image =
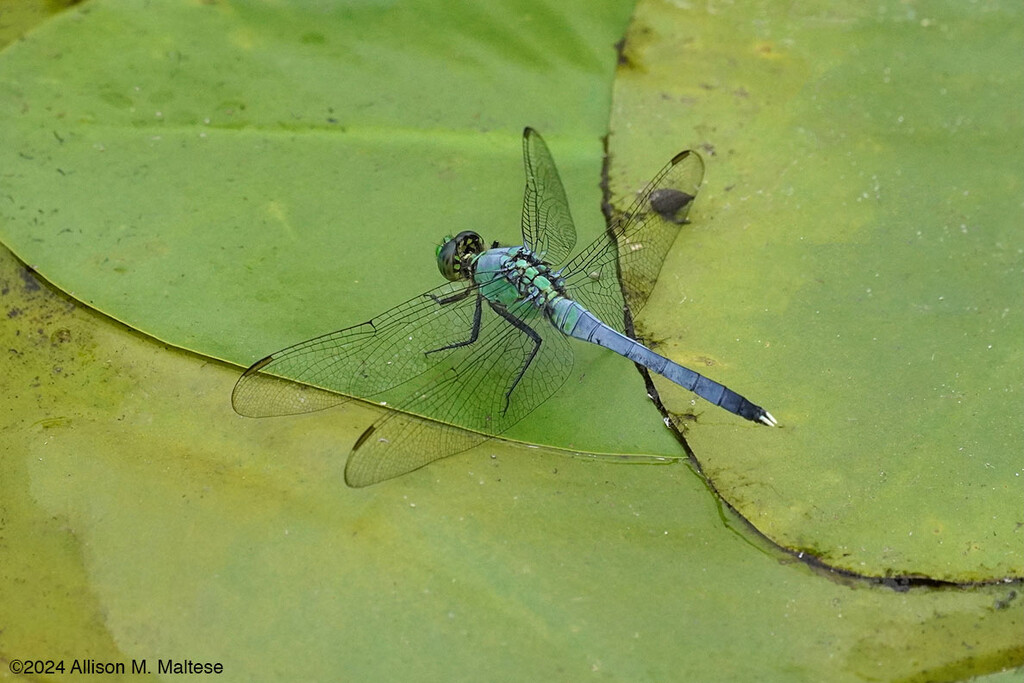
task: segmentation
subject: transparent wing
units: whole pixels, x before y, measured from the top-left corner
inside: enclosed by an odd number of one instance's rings
[[[238,380],[232,394],[232,405],[239,414],[251,417],[261,417],[311,412],[337,405],[353,397],[384,400],[407,382],[426,373],[452,354],[452,350],[426,353],[469,338],[478,299],[476,290],[465,283],[449,283],[409,300],[364,323],[323,335],[284,349],[255,363]],[[436,302],[464,294],[463,298],[443,305]]]
[[[572,251],[576,241],[576,232],[563,186],[553,159],[541,135],[528,126],[523,133],[523,146],[526,180],[522,216],[522,230],[524,245],[552,264],[561,264]]]
[[[401,404],[402,412],[391,412],[374,424],[355,445],[346,465],[345,476],[349,486],[361,487],[401,475],[479,444],[490,436],[500,434],[539,406],[561,386],[572,371],[573,355],[566,338],[555,330],[531,304],[520,304],[513,313],[543,337],[540,348],[519,381],[515,381],[535,345],[528,336],[485,307],[487,320],[476,343],[451,356]]]
[[[627,305],[634,316],[643,307],[655,285],[666,255],[686,218],[703,179],[704,164],[698,153],[689,150],[677,154],[650,182],[626,212],[615,212],[612,217],[612,228],[574,257],[563,269],[563,276],[570,294],[607,324],[624,333],[623,305]]]

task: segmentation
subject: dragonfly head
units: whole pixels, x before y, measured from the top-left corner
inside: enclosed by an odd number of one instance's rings
[[[472,266],[477,256],[484,251],[483,241],[478,233],[471,231],[463,231],[454,237],[447,236],[441,245],[437,247],[436,253],[439,270],[445,278],[453,282],[462,279],[468,279],[472,277]]]

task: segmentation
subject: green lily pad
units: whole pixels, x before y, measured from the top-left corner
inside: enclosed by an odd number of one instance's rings
[[[945,16],[842,16],[845,50],[807,14],[751,30],[742,11],[725,15],[661,11],[652,21],[641,14],[626,44],[614,109],[614,194],[627,196],[675,148],[695,146],[709,156],[708,182],[639,328],[660,350],[725,382],[778,413],[785,429],[772,435],[711,411],[674,387],[661,387],[665,403],[687,432],[691,448],[728,501],[781,544],[858,574],[983,581],[1022,576],[1016,554],[1019,432],[1008,399],[1021,378],[1020,307],[1012,297],[1013,258],[1021,251],[1004,199],[1021,186],[1010,152],[990,131],[1020,135],[1012,117],[956,56],[939,76],[929,55],[948,55],[949,29],[970,20],[951,8]],[[385,38],[440,15],[426,6],[398,14],[338,7],[324,16],[282,6],[167,6],[154,14],[125,3],[95,3],[48,24],[5,53],[0,135],[6,193],[0,230],[17,253],[76,297],[164,341],[243,364],[291,342],[363,319],[437,281],[429,248],[443,233],[467,226],[513,242],[521,182],[516,135],[479,129],[547,123],[585,241],[600,229],[593,177],[605,99],[570,108],[569,81],[597,92],[602,77],[599,45],[610,45],[625,13],[610,10],[567,43],[548,10],[535,8],[529,27],[468,11],[452,26],[446,49],[475,57],[439,75],[436,37],[423,31],[396,51]],[[621,359],[579,346],[576,375],[552,402],[509,436],[578,450],[679,455],[678,445],[647,407],[641,384]],[[482,26],[493,26],[497,43],[522,35],[516,61],[478,50]],[[952,180],[948,149],[931,143],[953,125],[963,144]],[[995,63],[1014,46],[1012,31],[977,54],[980,63]],[[552,89],[508,88],[544,66]],[[499,113],[480,121],[478,96],[485,91]],[[919,49],[892,54],[881,48],[894,37]],[[773,38],[770,27],[803,38],[797,47]],[[995,10],[985,17],[993,28],[1004,24]],[[930,233],[916,217],[935,217]]]
[[[130,666],[144,662],[150,675],[169,660],[221,664],[228,680],[409,679],[491,678],[496,673],[541,680],[602,676],[622,680],[958,680],[1023,664],[1024,606],[1018,585],[947,589],[912,587],[901,591],[816,570],[773,549],[709,495],[702,478],[685,466],[639,467],[588,461],[491,440],[486,446],[377,487],[352,491],[342,485],[343,452],[333,445],[339,422],[329,413],[303,416],[277,425],[234,416],[222,398],[237,376],[234,368],[163,346],[57,294],[0,249],[0,303],[10,316],[0,330],[0,342],[10,355],[0,382],[6,417],[0,462],[0,600],[7,610],[0,645],[5,664],[48,659],[71,669],[75,661]],[[371,410],[351,403],[337,412],[365,413]]]
[[[433,249],[445,234],[472,227],[489,240],[517,242],[524,180],[519,135],[525,123],[547,134],[572,200],[583,246],[603,231],[598,183],[616,41],[624,29],[630,6],[578,9],[527,2],[483,12],[468,5],[457,13],[446,3],[407,5],[399,12],[373,6],[324,8],[259,4],[166,4],[156,12],[135,3],[98,2],[46,24],[3,54],[6,77],[0,81],[0,157],[8,200],[0,205],[0,227],[5,243],[26,262],[79,300],[165,342],[244,366],[284,346],[359,322],[440,284]],[[681,456],[679,444],[661,422],[631,364],[595,349],[579,348],[576,367],[566,387],[552,402],[558,412],[538,411],[508,436],[578,450]],[[669,149],[651,161],[650,175],[677,150]],[[620,395],[615,401],[593,401],[592,396]]]
[[[1024,238],[1020,225],[1022,127],[1017,94],[1024,88],[1024,72],[1015,67],[1024,35],[1019,5],[990,3],[983,9],[958,5],[856,7],[806,6],[796,13],[758,15],[756,2],[722,12],[682,11],[657,3],[642,3],[633,21],[616,83],[611,153],[629,175],[665,136],[706,152],[708,175],[691,219],[665,264],[656,292],[638,325],[672,359],[699,368],[771,410],[783,427],[771,433],[737,424],[678,388],[656,380],[663,402],[676,418],[705,472],[725,499],[775,542],[847,571],[875,576],[921,576],[944,581],[981,582],[1023,577],[1021,496],[1024,444],[1019,395],[1024,382],[1024,313],[1019,284]]]
[[[954,680],[1003,670],[989,680],[1020,676],[1024,655],[1018,636],[1024,623],[1019,584],[938,588],[911,581],[905,591],[812,568],[778,551],[710,496],[702,479],[684,466],[639,467],[589,461],[497,441],[382,486],[357,492],[343,488],[341,473],[347,447],[378,412],[357,404],[292,420],[246,420],[231,414],[226,398],[238,370],[152,341],[53,291],[0,250],[0,301],[6,317],[0,336],[9,358],[0,386],[6,418],[0,440],[0,601],[7,609],[0,640],[2,659],[87,659],[126,664],[146,660],[150,674],[167,657],[223,663],[231,679],[430,679],[515,677],[562,680],[597,675],[628,680]],[[585,157],[567,133],[550,139],[564,170]],[[80,40],[58,22],[35,33],[29,44],[50,32],[70,45]],[[174,279],[166,283],[165,315],[189,319],[174,309]],[[287,212],[266,210],[266,223],[283,231]],[[87,4],[78,29],[111,6]],[[45,72],[1,69],[8,82]],[[2,229],[10,228],[13,200],[4,196]],[[149,5],[156,23],[177,5]],[[140,251],[113,253],[130,270]],[[635,164],[638,183],[653,171],[644,158]],[[494,154],[517,177],[518,159]],[[265,310],[281,318],[292,313],[264,301]],[[119,36],[120,30],[95,31],[104,41]],[[2,187],[13,180],[4,156]],[[626,413],[627,390],[613,408]],[[451,44],[433,32],[439,50]],[[371,314],[382,302],[362,302]],[[254,161],[237,151],[238,164]]]

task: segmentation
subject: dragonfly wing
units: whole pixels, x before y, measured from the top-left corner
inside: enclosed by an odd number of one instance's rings
[[[522,235],[526,246],[552,264],[558,264],[564,261],[572,251],[576,241],[576,231],[570,212],[568,201],[554,161],[542,137],[533,128],[525,128],[523,136],[523,149],[526,178],[522,217]]]
[[[357,442],[349,456],[345,469],[345,481],[349,487],[359,488],[397,477],[425,466],[441,458],[467,450],[486,440],[486,435],[401,412],[391,411],[367,429]]]
[[[688,150],[676,155],[651,181],[627,210],[613,214],[611,229],[578,254],[562,271],[571,295],[617,330],[623,331],[623,305],[627,305],[634,316],[644,306],[656,282],[665,258],[687,216],[703,178],[704,164],[698,153]]]
[[[606,231],[585,249],[579,253],[562,269],[563,277],[569,295],[578,301],[601,320],[618,331],[624,333],[624,310],[625,306],[619,274],[618,250],[615,239]]]
[[[464,283],[447,283],[408,301],[366,322],[317,337],[279,351],[257,362],[243,373],[233,390],[232,405],[239,414],[251,417],[261,417],[311,412],[334,406],[352,398],[386,399],[394,390],[444,361],[453,351],[428,352],[465,339],[471,334],[478,292]],[[442,305],[435,300],[463,295],[461,299]]]
[[[450,356],[421,387],[398,406],[403,412],[389,413],[368,429],[350,453],[345,472],[346,481],[350,486],[361,487],[398,476],[481,443],[488,437],[502,433],[545,401],[565,382],[573,367],[573,354],[565,337],[556,331],[531,304],[522,304],[514,314],[543,337],[540,347],[523,373],[523,368],[535,346],[531,338],[491,311],[477,342]]]

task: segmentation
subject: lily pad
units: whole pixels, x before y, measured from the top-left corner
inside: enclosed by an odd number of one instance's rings
[[[662,398],[715,487],[728,502],[774,541],[835,567],[862,575],[920,577],[959,583],[1023,578],[1021,496],[1024,437],[1019,407],[1024,375],[1024,304],[1020,296],[1022,166],[1019,159],[1024,136],[1016,94],[1024,88],[1024,72],[1015,68],[1024,36],[1021,8],[1015,4],[843,7],[813,3],[787,14],[760,12],[753,2],[723,12],[681,11],[659,3],[641,3],[631,26],[615,86],[611,148],[616,168],[635,169],[666,136],[709,156],[706,182],[691,219],[665,264],[658,288],[638,325],[671,359],[700,368],[771,410],[783,427],[770,433],[734,423],[675,387],[656,380]]]
[[[292,420],[257,421],[234,417],[225,400],[238,370],[153,341],[56,292],[0,249],[0,300],[6,317],[0,336],[9,361],[0,382],[6,419],[0,443],[0,599],[9,611],[0,636],[2,659],[88,659],[125,664],[146,660],[151,674],[167,658],[219,662],[236,679],[442,679],[507,675],[544,680],[601,676],[631,680],[953,680],[1004,670],[991,680],[1019,677],[1024,654],[1018,638],[1024,619],[1019,584],[934,588],[923,581],[876,583],[820,570],[780,552],[708,493],[703,479],[684,466],[638,467],[582,460],[498,441],[385,485],[362,491],[345,490],[340,476],[346,447],[378,412],[357,404]],[[584,158],[568,133],[551,139],[558,161]],[[61,20],[85,25],[109,5],[91,4]],[[33,35],[64,37],[68,46],[80,39],[59,22]],[[30,80],[44,71],[12,71],[0,56],[6,80]],[[10,197],[1,197],[4,231],[11,226]],[[646,159],[636,164],[637,183],[650,174]],[[182,11],[180,6],[150,4],[147,12]],[[266,220],[283,230],[282,214],[268,211]],[[500,161],[519,175],[512,151]],[[177,301],[172,279],[162,303]],[[5,156],[2,183],[14,182]],[[292,314],[267,301],[264,311]],[[625,413],[629,391],[613,407]],[[106,41],[120,32],[95,31]],[[433,33],[438,50],[450,44]],[[381,302],[363,302],[372,313]]]
[[[467,3],[457,12],[447,3],[416,3],[396,11],[371,5],[354,6],[167,4],[154,8],[131,2],[96,2],[44,25],[5,52],[0,91],[0,155],[6,198],[0,205],[0,232],[12,251],[73,297],[164,342],[244,366],[286,345],[361,322],[440,283],[433,247],[446,234],[469,228],[507,244],[518,242],[523,180],[519,133],[529,123],[546,133],[571,197],[583,246],[603,231],[598,184],[616,41],[624,29],[630,6],[570,6],[523,2],[482,11]],[[683,452],[647,400],[643,384],[628,361],[576,344],[578,362],[552,413],[539,411],[509,434],[511,438],[581,450],[680,456]],[[650,175],[678,150],[666,149],[650,163]]]
[[[237,375],[232,367],[174,350],[113,322],[57,293],[0,249],[0,301],[10,314],[0,332],[9,359],[0,381],[6,417],[0,462],[0,600],[9,610],[0,634],[0,653],[12,671],[26,660],[53,660],[69,671],[76,661],[131,667],[144,661],[150,674],[169,661],[220,664],[229,680],[396,679],[431,680],[502,675],[544,680],[600,675],[618,680],[955,680],[1022,665],[1024,608],[1017,585],[947,590],[916,586],[903,591],[818,571],[766,544],[730,512],[718,510],[701,477],[684,466],[638,467],[579,460],[498,441],[375,488],[352,490],[342,486],[343,455],[332,444],[339,428],[334,414],[307,415],[278,425],[233,416],[223,399]],[[341,412],[369,410],[350,403]]]

